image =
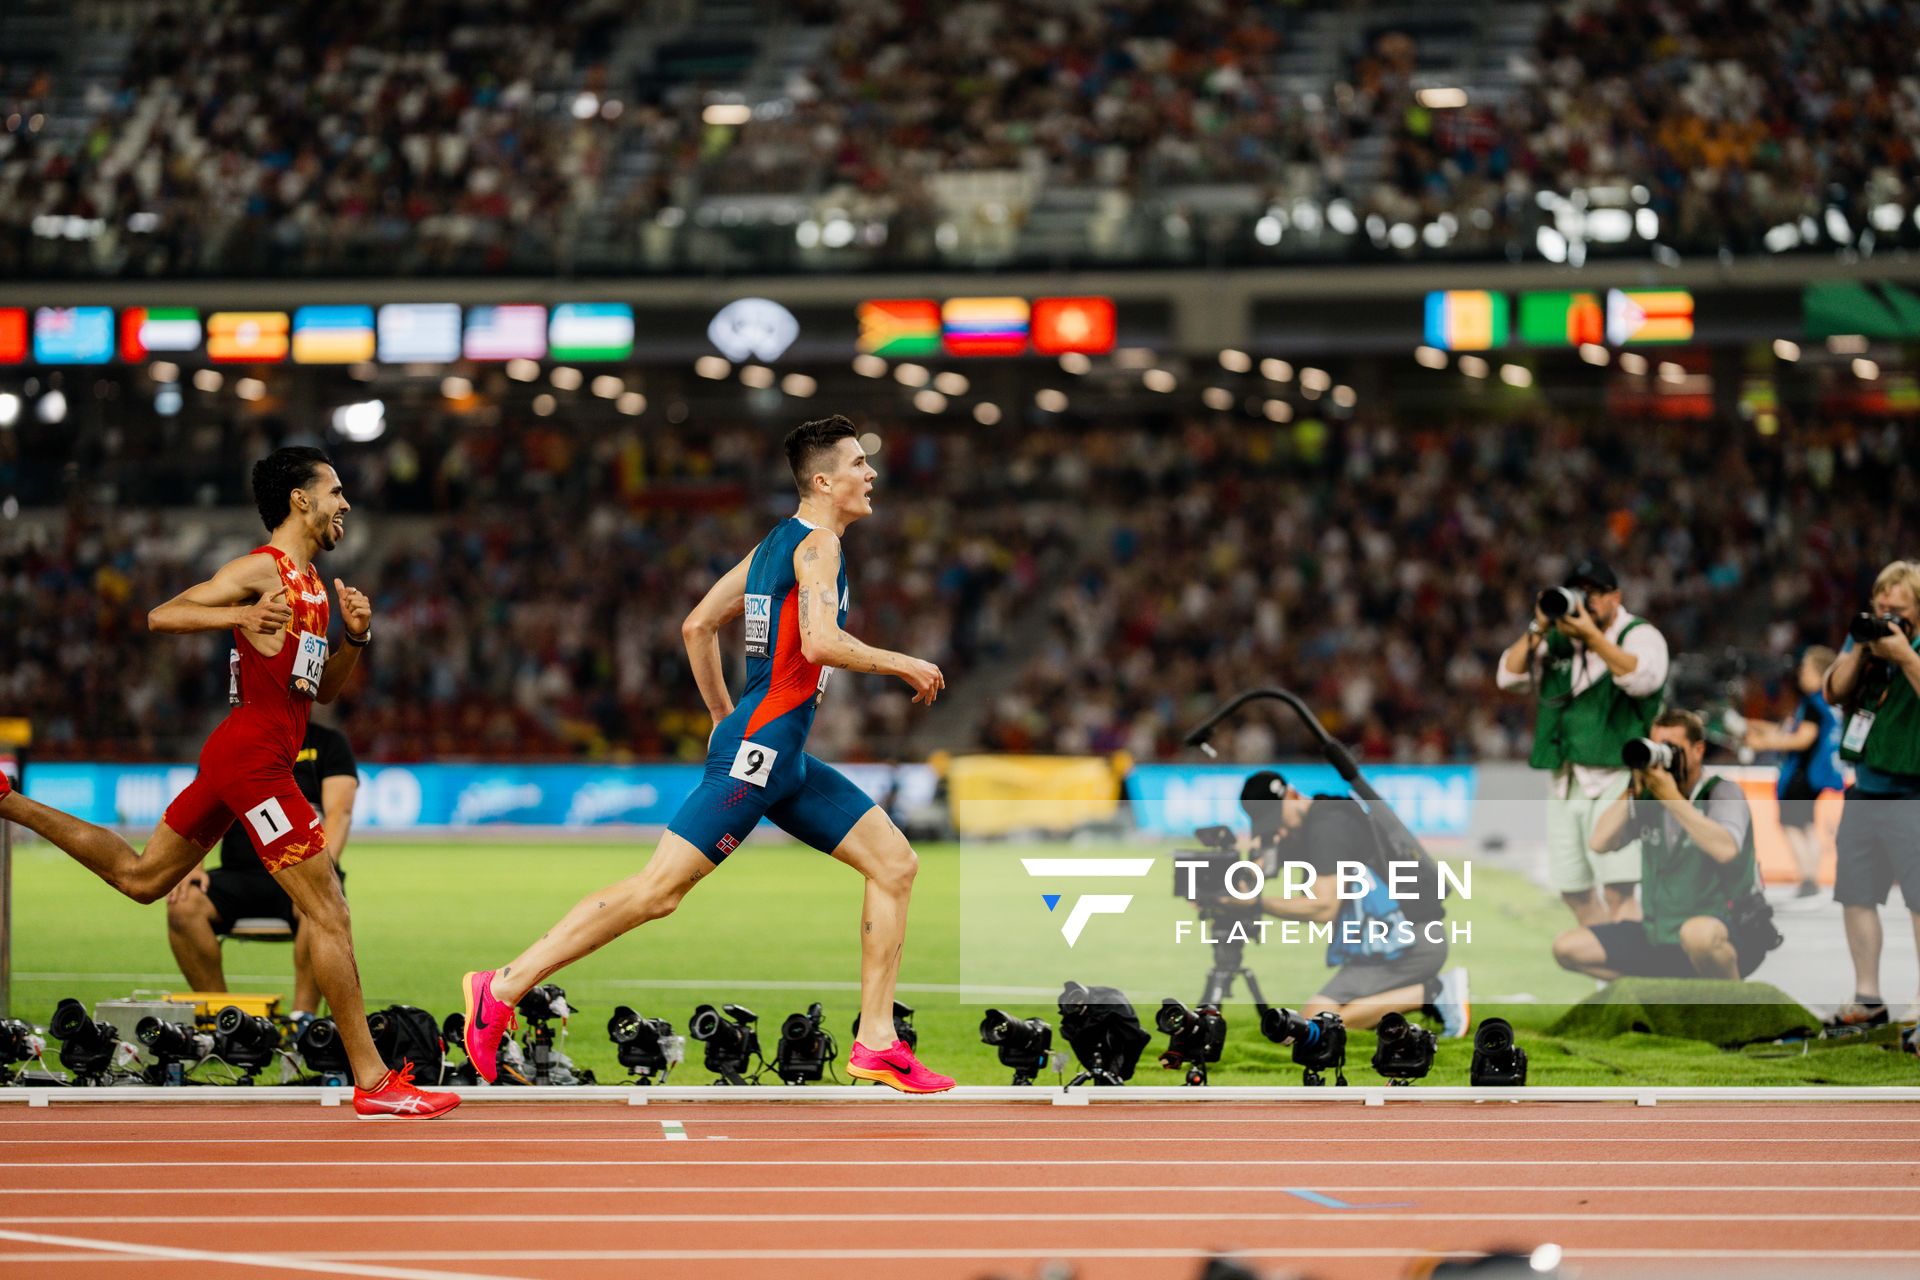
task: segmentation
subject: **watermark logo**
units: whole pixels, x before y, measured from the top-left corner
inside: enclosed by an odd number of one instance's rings
[[[1156,860],[1149,858],[1021,858],[1022,863],[1029,877],[1048,881],[1063,879],[1134,879],[1148,875]],[[1124,913],[1133,900],[1133,894],[1088,893],[1075,897],[1060,930],[1070,948],[1076,944],[1090,919],[1095,915]],[[1064,895],[1056,893],[1042,893],[1049,912],[1055,911]]]

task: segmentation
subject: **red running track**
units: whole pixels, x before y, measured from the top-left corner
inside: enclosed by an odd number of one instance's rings
[[[771,1277],[822,1280],[869,1274],[931,1280],[1037,1276],[1049,1260],[1072,1260],[1081,1280],[1194,1280],[1207,1253],[1233,1250],[1262,1275],[1403,1276],[1423,1258],[1553,1242],[1564,1249],[1568,1273],[1605,1276],[1920,1275],[1920,1104],[1395,1103],[1382,1108],[1314,1103],[1107,1103],[1085,1108],[931,1100],[915,1105],[695,1103],[470,1106],[440,1122],[367,1124],[320,1106],[81,1104],[0,1108],[0,1275],[13,1278],[344,1276],[410,1278]]]

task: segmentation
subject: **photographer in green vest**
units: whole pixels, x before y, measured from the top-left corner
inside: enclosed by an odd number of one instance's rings
[[[1829,701],[1846,716],[1839,754],[1855,769],[1836,836],[1837,857],[1834,899],[1843,905],[1844,927],[1856,974],[1855,995],[1829,1025],[1866,1027],[1885,1024],[1890,1017],[1879,984],[1883,934],[1879,911],[1897,882],[1920,945],[1920,652],[1916,652],[1916,635],[1920,635],[1920,562],[1896,560],[1883,569],[1873,584],[1870,609],[1852,621],[1848,643],[1827,673],[1825,691]]]
[[[1669,666],[1668,642],[1655,626],[1623,608],[1619,582],[1611,566],[1595,557],[1577,563],[1561,587],[1541,592],[1531,626],[1504,654],[1495,674],[1499,689],[1515,692],[1537,691],[1538,707],[1530,765],[1551,774],[1547,812],[1547,848],[1550,881],[1582,926],[1638,918],[1635,889],[1641,879],[1640,850],[1633,841],[1602,855],[1592,851],[1591,837],[1598,814],[1625,793],[1629,776],[1621,764],[1621,747],[1646,734],[1660,706]]]
[[[1608,980],[1624,976],[1740,979],[1750,975],[1779,938],[1760,892],[1750,810],[1737,782],[1704,776],[1705,726],[1698,714],[1671,709],[1655,718],[1648,737],[1628,749],[1636,754],[1629,787],[1600,813],[1591,836],[1592,849],[1603,853],[1635,840],[1641,845],[1641,919],[1601,923],[1568,931],[1554,941],[1555,959],[1565,968]]]

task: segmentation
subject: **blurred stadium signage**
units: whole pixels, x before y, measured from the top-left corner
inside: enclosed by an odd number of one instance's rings
[[[291,350],[294,362],[304,364],[349,364],[373,360],[376,347],[374,313],[370,306],[308,306],[296,309],[293,317]]]
[[[0,364],[16,364],[26,362],[31,354],[30,329],[27,310],[22,307],[0,307]]]
[[[59,307],[39,307],[34,314],[33,353],[36,363],[54,365],[106,364],[114,357],[114,324],[112,308],[104,306]]]
[[[459,359],[461,352],[461,307],[453,303],[403,304],[381,305],[377,319],[377,354],[380,361],[388,363],[446,363]]]
[[[861,302],[857,309],[860,352],[894,358],[946,355],[952,357],[1011,357],[1024,355],[1105,354],[1113,350],[1117,339],[1116,311],[1112,298],[1096,296],[1027,298],[1014,296],[931,299],[884,299]]]
[[[707,331],[709,339],[722,354],[735,363],[743,363],[751,357],[767,364],[776,361],[790,348],[800,332],[799,323],[790,311],[778,303],[764,298],[750,297],[735,300],[724,307],[712,318]]]
[[[1872,339],[1920,339],[1920,294],[1895,283],[1866,284],[1849,280],[1808,285],[1803,296],[1805,335],[1819,339],[1852,334]]]
[[[549,326],[548,353],[553,359],[587,362],[624,360],[631,357],[634,347],[634,319],[632,306],[621,303],[572,303],[555,306]]]
[[[284,311],[263,311],[259,312],[216,312],[209,316],[207,323],[207,352],[209,359],[217,363],[276,363],[286,359],[289,348],[289,317]]]
[[[203,340],[203,331],[198,312],[191,308],[152,308],[134,307],[122,310],[120,326],[120,359],[130,362],[140,361],[154,354],[191,354],[199,351]]]
[[[1694,295],[1686,289],[1606,291],[1604,306],[1595,291],[1529,291],[1518,294],[1518,343],[1534,347],[1565,347],[1605,343],[1615,346],[1681,343],[1694,340]],[[1507,347],[1512,336],[1509,317],[1515,306],[1506,293],[1482,290],[1452,290],[1427,293],[1423,307],[1425,344],[1451,351],[1480,351]]]
[[[520,358],[537,359],[546,356],[548,335],[546,307],[536,305],[474,306],[468,309],[462,354],[469,360],[501,361]]]
[[[1247,822],[1239,797],[1252,765],[1141,764],[1132,769],[1126,784],[1136,826],[1143,831],[1170,836],[1187,836],[1201,826],[1224,825],[1245,831]],[[1410,766],[1369,766],[1363,773],[1387,803],[1418,837],[1454,837],[1467,835],[1473,814],[1477,777],[1473,765]],[[1348,787],[1330,765],[1293,763],[1278,766],[1291,786],[1306,794],[1348,794]]]

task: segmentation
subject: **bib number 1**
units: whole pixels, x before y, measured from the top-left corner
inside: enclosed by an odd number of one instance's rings
[[[771,771],[780,753],[764,745],[748,741],[741,744],[730,772],[730,776],[762,788],[768,785]]]
[[[327,658],[327,645],[324,636],[309,632],[300,634],[289,680],[289,689],[293,693],[306,698],[316,698],[322,679]]]

